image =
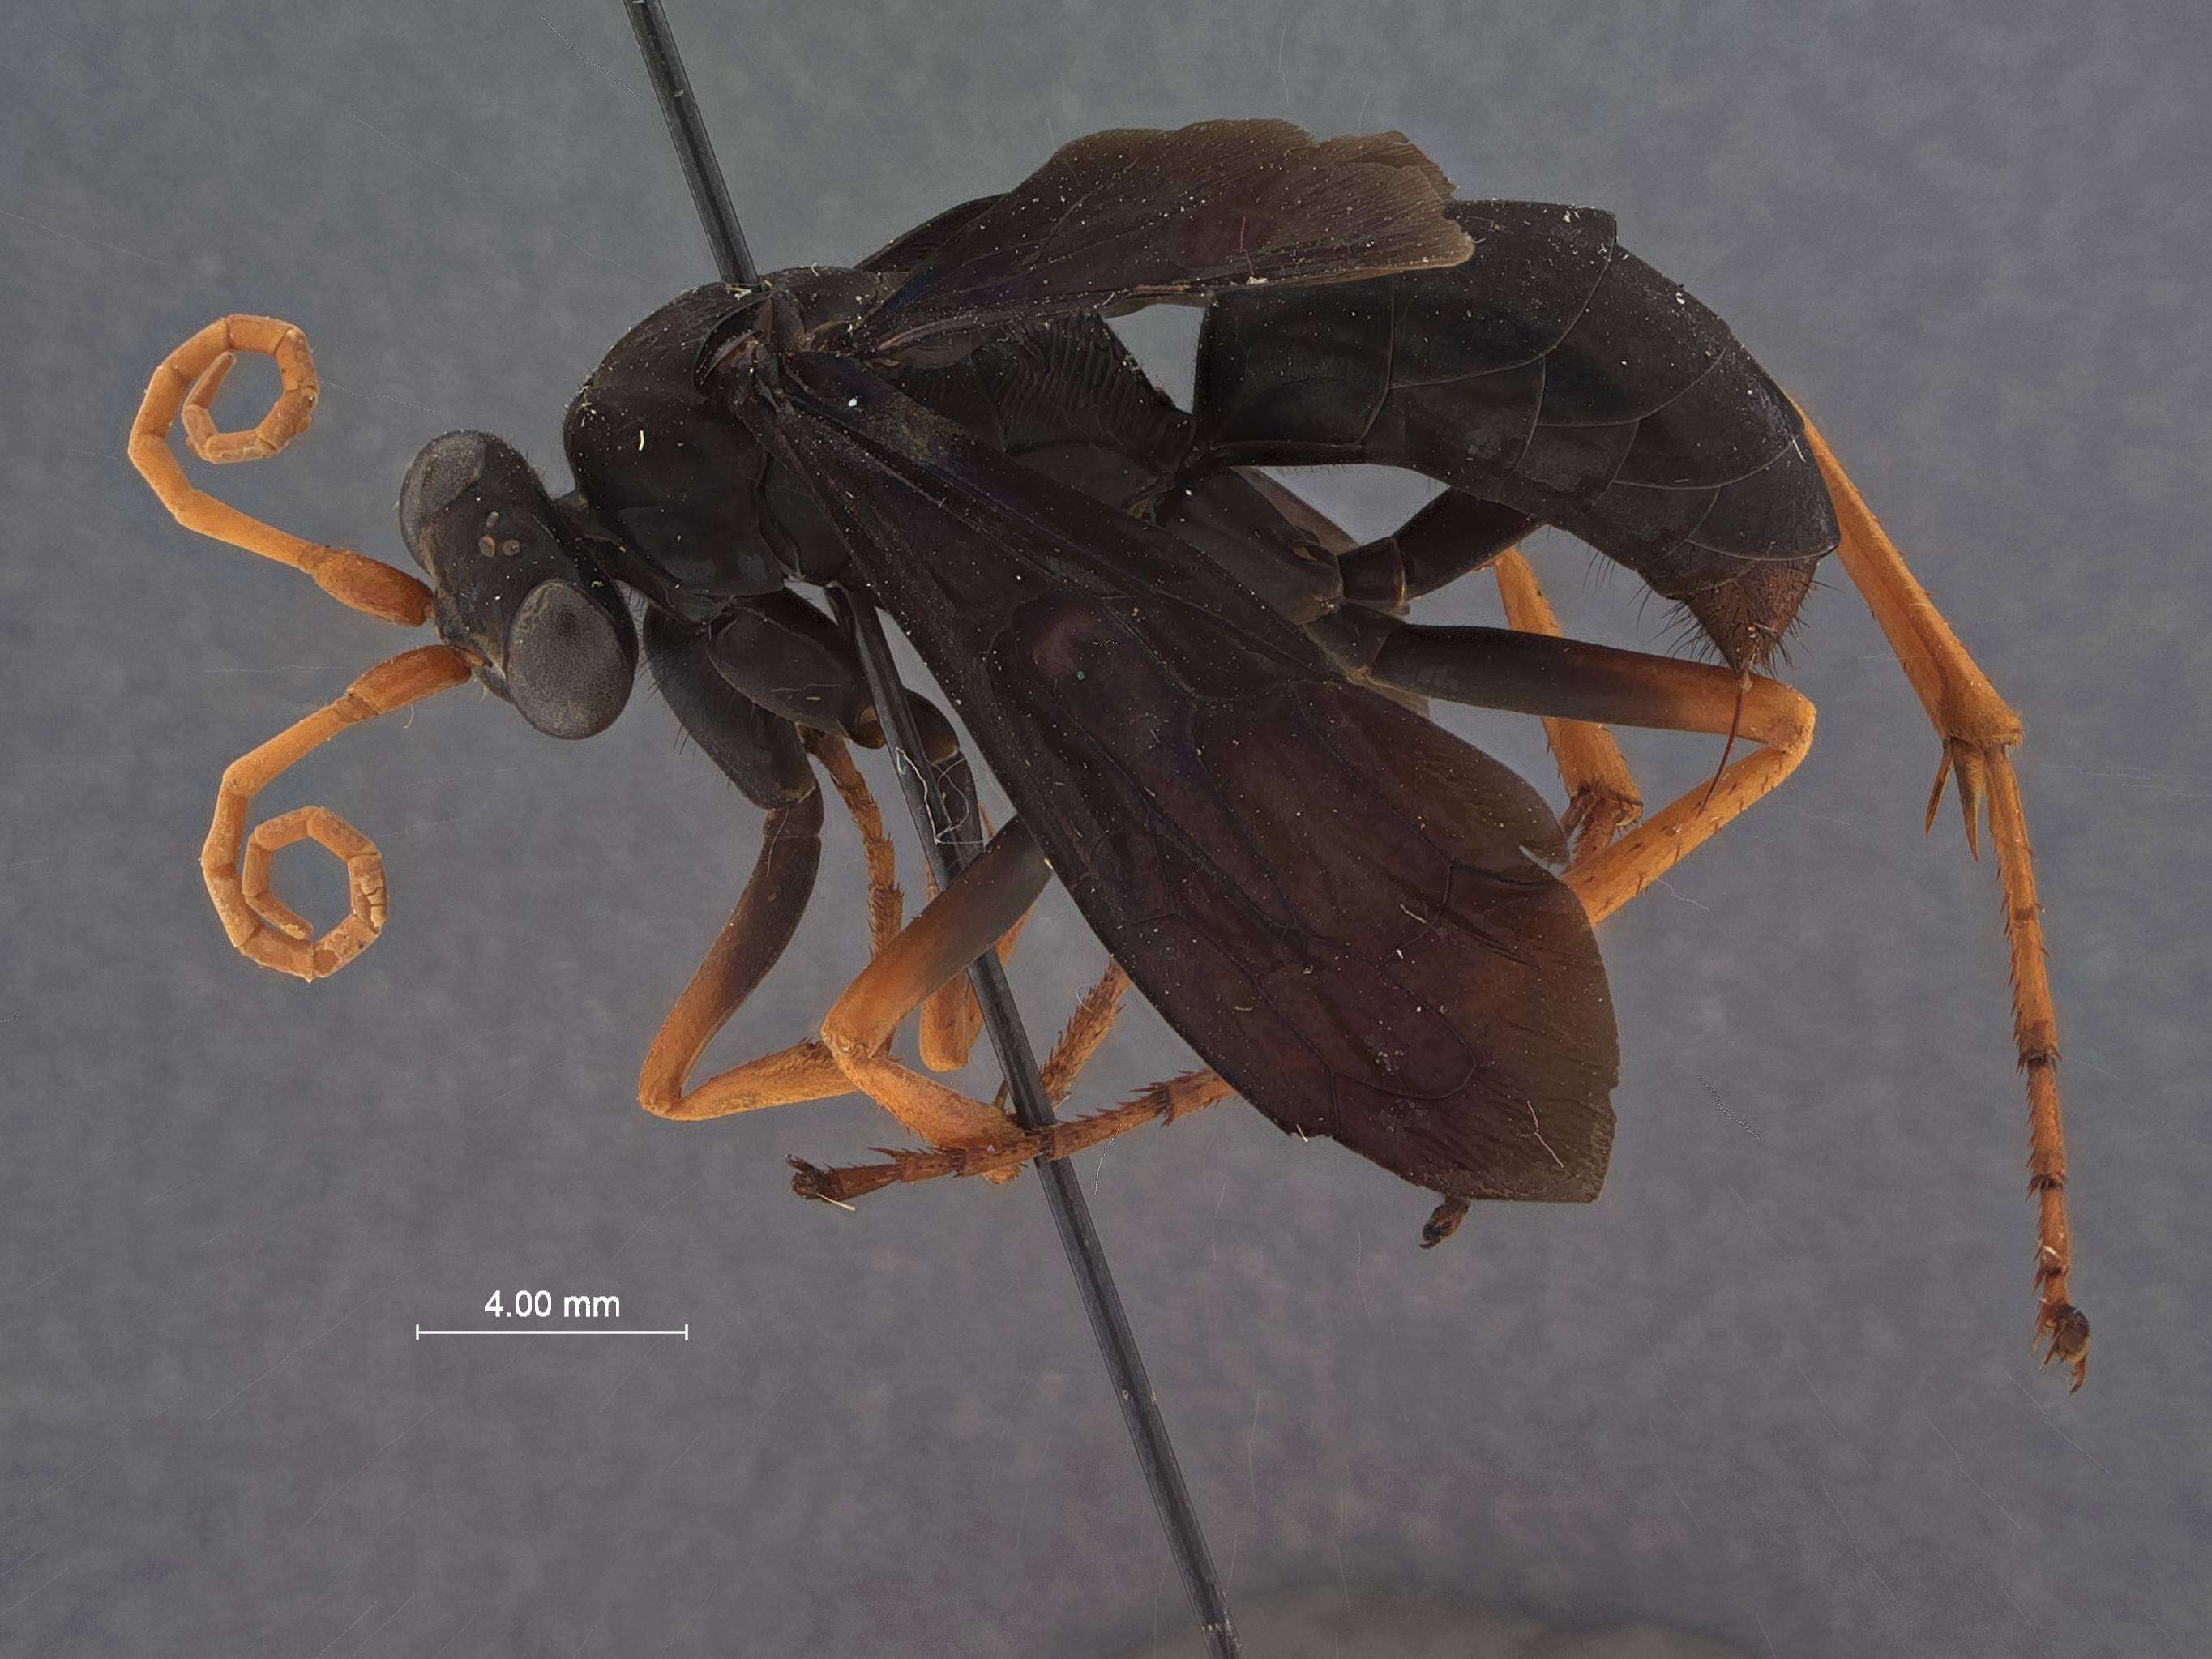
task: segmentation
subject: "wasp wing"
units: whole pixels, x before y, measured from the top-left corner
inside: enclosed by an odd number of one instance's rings
[[[870,269],[919,270],[861,324],[854,349],[860,355],[909,353],[927,342],[945,351],[1012,312],[1040,317],[1170,300],[1194,301],[1254,284],[1330,283],[1462,262],[1472,248],[1467,235],[1443,214],[1452,188],[1435,165],[1401,134],[1347,136],[1319,143],[1290,122],[1218,119],[1173,130],[1110,130],[1070,142],[1010,192],[947,211],[872,256]]]
[[[1309,637],[1172,536],[996,454],[845,358],[801,355],[784,360],[783,404],[769,438],[814,494],[848,546],[855,573],[918,647],[1087,920],[1156,1008],[1241,1093],[1285,1130],[1334,1138],[1421,1187],[1468,1198],[1590,1199],[1601,1183],[1611,1139],[1616,1041],[1606,981],[1583,907],[1539,862],[1562,851],[1557,820],[1513,773],[1439,728],[1342,678]]]
[[[902,234],[857,264],[857,269],[871,272],[908,273],[933,262],[937,254],[970,219],[1004,198],[1004,192],[976,198],[945,210]]]

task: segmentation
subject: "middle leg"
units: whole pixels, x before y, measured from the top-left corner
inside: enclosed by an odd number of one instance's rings
[[[1233,1088],[1212,1070],[1198,1070],[1148,1085],[1123,1104],[1034,1131],[1016,1131],[1001,1144],[979,1147],[947,1147],[925,1151],[880,1149],[887,1162],[823,1170],[796,1158],[788,1160],[794,1171],[792,1187],[802,1197],[845,1203],[890,1185],[970,1176],[1004,1178],[1033,1158],[1066,1159],[1157,1120],[1170,1123],[1233,1096]]]
[[[1021,1133],[1005,1113],[908,1067],[889,1054],[891,1036],[906,1015],[991,947],[1022,917],[1051,878],[1042,849],[1018,818],[998,832],[980,855],[871,963],[832,1006],[821,1028],[823,1044],[845,1075],[915,1134],[936,1146],[994,1146],[1012,1140]]]

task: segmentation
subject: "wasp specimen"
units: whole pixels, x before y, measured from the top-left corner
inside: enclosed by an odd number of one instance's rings
[[[2089,1328],[2070,1301],[2055,1020],[2012,747],[2022,730],[1930,603],[1819,435],[1711,312],[1619,245],[1609,213],[1544,204],[1456,201],[1441,171],[1400,134],[1316,140],[1282,121],[1218,121],[1080,138],[1011,191],[943,212],[853,268],[805,267],[679,296],[617,342],[568,407],[562,435],[576,489],[556,499],[514,447],[483,432],[434,438],[409,470],[398,517],[423,583],[362,555],[299,542],[197,491],[167,446],[176,417],[206,461],[271,455],[307,424],[315,380],[300,331],[265,318],[214,323],[156,371],[130,454],[182,523],[298,567],[356,609],[436,629],[442,642],[398,656],[226,774],[203,864],[231,939],[255,961],[311,980],[343,965],[384,924],[385,883],[373,845],[319,807],[244,828],[255,791],[335,731],[473,677],[550,736],[589,737],[617,718],[643,662],[688,733],[767,817],[759,860],[735,909],[651,1048],[640,1085],[648,1110],[692,1120],[862,1090],[928,1147],[842,1170],[793,1162],[801,1194],[841,1202],[898,1181],[1012,1170],[1238,1095],[1285,1131],[1335,1139],[1438,1197],[1423,1243],[1448,1237],[1476,1199],[1589,1200],[1601,1189],[1613,1131],[1616,1030],[1592,929],[1788,776],[1811,740],[1812,705],[1765,671],[1832,552],[1877,617],[1942,740],[1934,809],[1955,776],[1972,846],[1987,823],[2005,901],[2039,1223],[2039,1333],[2081,1380]],[[919,1006],[926,1066],[958,1065],[977,1026],[962,969],[1011,934],[1055,874],[1111,956],[1045,1068],[1063,1096],[1133,983],[1206,1062],[1119,1107],[1036,1132],[892,1057],[892,1032]],[[884,741],[852,647],[796,585],[854,590],[889,611],[920,651],[1016,810],[962,874],[902,928],[888,842],[846,745]],[[823,821],[818,763],[867,842],[876,951],[811,1038],[686,1087],[699,1054],[778,958],[811,894]],[[1578,537],[1684,609],[1718,660],[1686,661],[1565,639],[1516,543],[1545,523]],[[1410,467],[1446,488],[1395,534],[1359,545],[1259,468],[1330,462]],[[1570,804],[1560,818],[1516,775],[1425,717],[1431,697],[1543,718]],[[1648,817],[1608,725],[1725,735],[1746,752]],[[1158,301],[1205,306],[1191,409],[1153,386],[1104,319]],[[307,837],[346,861],[352,911],[321,939],[270,890],[274,852]],[[274,356],[285,391],[252,433],[217,432],[210,405],[238,350]],[[1485,569],[1501,586],[1508,628],[1434,627],[1404,619],[1413,599]],[[953,779],[946,833],[975,835],[973,797],[951,723],[917,697],[931,759]]]

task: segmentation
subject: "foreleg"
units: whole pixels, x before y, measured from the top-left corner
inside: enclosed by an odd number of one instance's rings
[[[684,1083],[702,1052],[780,958],[802,916],[817,878],[823,810],[818,791],[769,811],[757,864],[737,906],[655,1038],[641,1068],[638,1096],[644,1109],[663,1117],[692,1121],[848,1093],[854,1085],[818,1039],[810,1039],[732,1067],[687,1091]],[[872,960],[892,943],[901,931],[902,906],[895,860],[877,803],[841,738],[819,732],[807,734],[805,744],[829,775],[860,839],[869,883],[868,910]],[[685,704],[694,723],[708,718]],[[726,719],[720,723],[726,749],[730,731]]]
[[[639,1079],[639,1103],[657,1116],[693,1121],[848,1092],[850,1084],[818,1041],[801,1042],[732,1067],[687,1091],[684,1081],[705,1048],[780,958],[799,923],[812,891],[819,861],[822,801],[818,792],[768,814],[756,866],[732,913],[669,1014],[645,1058]]]

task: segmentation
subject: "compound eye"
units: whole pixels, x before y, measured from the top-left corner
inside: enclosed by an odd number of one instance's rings
[[[577,584],[556,578],[543,581],[524,597],[507,635],[503,665],[507,696],[534,728],[556,738],[581,738],[603,732],[623,711],[635,680],[638,642],[627,610],[599,602]]]
[[[445,434],[425,445],[410,465],[403,485],[398,507],[403,537],[419,565],[430,571],[424,550],[430,544],[428,533],[434,520],[477,486],[483,477],[493,441],[483,433],[462,431]]]

